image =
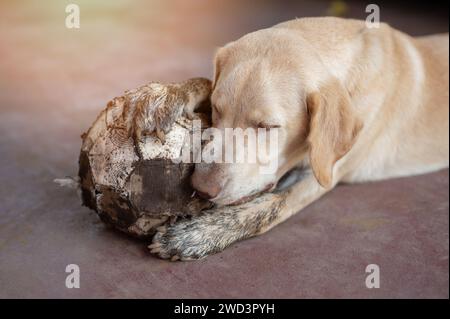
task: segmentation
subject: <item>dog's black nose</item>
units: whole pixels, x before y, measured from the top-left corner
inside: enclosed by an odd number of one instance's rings
[[[210,194],[205,192],[198,191],[197,189],[196,194],[197,192],[198,196],[204,199],[208,200],[214,197]]]
[[[217,176],[209,174],[201,174],[196,169],[191,177],[191,184],[195,191],[196,190],[200,198],[207,199],[207,200],[212,199],[218,196],[222,189],[220,185],[217,181]]]

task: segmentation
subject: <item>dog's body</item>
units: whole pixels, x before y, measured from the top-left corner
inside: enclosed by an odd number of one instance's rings
[[[217,208],[191,220],[182,221],[155,234],[151,250],[164,258],[196,259],[221,250],[236,241],[263,233],[302,209],[341,182],[354,183],[424,173],[447,167],[449,163],[449,48],[449,34],[416,38],[412,38],[383,24],[378,28],[370,29],[361,21],[332,18],[308,18],[291,21],[249,34],[219,50],[216,59],[216,72],[211,100],[216,109],[214,127],[247,127],[258,121],[264,122],[263,127],[280,127],[280,162],[277,172],[271,176],[258,176],[254,166],[237,169],[199,166],[193,176],[193,185],[203,193],[207,192],[213,202],[224,205],[260,191],[277,182],[287,172],[300,165],[307,172],[300,181],[286,190],[276,193],[266,193],[252,201],[240,205]],[[237,187],[241,183],[246,183],[247,188]]]

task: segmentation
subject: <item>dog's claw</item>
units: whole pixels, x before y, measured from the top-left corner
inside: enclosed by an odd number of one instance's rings
[[[159,243],[154,243],[150,245],[147,247],[150,249],[155,249],[161,247],[161,244]]]
[[[158,254],[160,251],[160,249],[158,248],[153,248],[155,249],[151,249],[150,252],[150,253],[154,254]]]
[[[162,234],[166,233],[167,229],[167,226],[163,225],[164,226],[160,226],[156,228],[156,230],[158,233],[162,233]]]

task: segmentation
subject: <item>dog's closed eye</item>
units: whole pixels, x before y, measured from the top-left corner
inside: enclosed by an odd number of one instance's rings
[[[259,122],[257,125],[258,128],[268,129],[279,128],[282,126],[278,124],[271,124],[264,122]]]

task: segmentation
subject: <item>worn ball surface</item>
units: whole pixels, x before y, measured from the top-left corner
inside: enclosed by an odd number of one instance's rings
[[[169,222],[173,222],[177,217],[195,214],[211,204],[192,196],[193,190],[190,185],[190,176],[194,168],[194,164],[173,161],[181,156],[181,152],[188,142],[193,132],[191,121],[182,115],[173,125],[162,143],[155,134],[147,135],[137,146],[129,130],[129,124],[123,114],[129,98],[126,94],[121,97],[113,99],[97,118],[89,130],[82,136],[83,140],[79,160],[79,173],[83,204],[96,211],[100,218],[105,222],[126,233],[139,237],[145,237],[153,235],[157,227]],[[139,151],[135,150],[139,146]]]

